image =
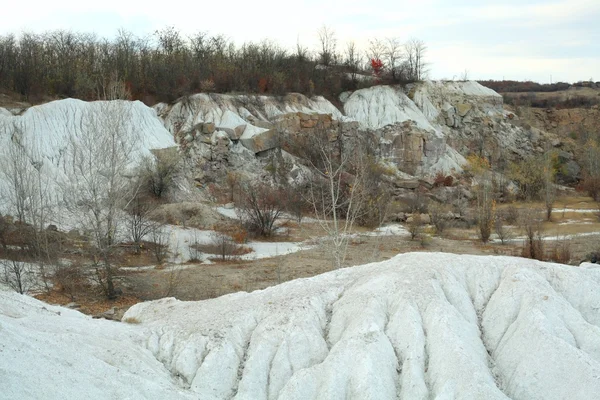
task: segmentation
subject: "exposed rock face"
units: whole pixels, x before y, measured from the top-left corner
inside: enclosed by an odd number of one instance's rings
[[[167,128],[171,133],[176,134],[182,131],[188,131],[200,123],[205,123],[227,132],[231,140],[238,140],[251,151],[260,152],[276,147],[278,144],[274,137],[273,127],[270,121],[279,116],[290,113],[299,112],[310,114],[315,113],[331,114],[337,119],[343,115],[329,102],[320,96],[311,99],[299,94],[289,94],[283,97],[215,94],[196,94],[182,99],[173,105],[160,104],[155,107]]]
[[[410,85],[406,88],[382,86],[359,90],[349,94],[344,94],[344,110],[347,116],[357,120],[364,127],[373,128],[381,139],[382,150],[404,171],[418,175],[432,175],[439,171],[447,173],[460,172],[466,161],[462,155],[473,152],[498,159],[515,160],[543,150],[543,144],[547,138],[545,133],[537,129],[525,126],[517,121],[517,117],[512,113],[504,111],[502,97],[497,93],[474,82],[427,82]]]

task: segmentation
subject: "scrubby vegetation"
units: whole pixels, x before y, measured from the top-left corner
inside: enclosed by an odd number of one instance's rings
[[[269,39],[258,43],[249,42],[239,46],[224,35],[212,35],[202,32],[186,37],[174,28],[170,27],[141,38],[122,30],[111,40],[91,34],[66,31],[52,31],[41,34],[25,33],[18,35],[11,34],[0,36],[0,88],[18,93],[32,103],[48,97],[73,97],[87,100],[111,98],[115,91],[122,97],[136,99],[152,104],[162,101],[170,102],[184,95],[200,92],[245,92],[281,95],[290,92],[297,92],[309,95],[319,94],[334,99],[341,92],[380,83],[393,83],[420,80],[426,75],[425,44],[415,38],[404,44],[397,39],[373,40],[366,53],[359,52],[354,43],[348,43],[345,47],[339,46],[334,30],[324,27],[318,33],[320,47],[313,52],[299,43],[294,51],[283,48]],[[376,71],[373,67],[373,61],[378,67]]]

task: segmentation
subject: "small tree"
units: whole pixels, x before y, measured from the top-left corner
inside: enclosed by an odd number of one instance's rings
[[[164,196],[172,185],[176,172],[179,167],[181,158],[175,149],[168,149],[155,152],[155,156],[153,158],[149,157],[145,158],[143,162],[142,175],[149,192],[157,198]]]
[[[343,264],[346,256],[349,234],[355,223],[364,211],[366,188],[365,178],[369,164],[367,155],[359,145],[352,152],[343,150],[341,140],[342,134],[338,134],[336,141],[330,141],[330,132],[324,129],[314,132],[305,148],[312,153],[307,158],[315,178],[309,180],[307,200],[312,207],[322,229],[326,232],[332,248],[333,263],[336,268],[340,268]]]
[[[520,218],[520,225],[526,237],[523,252],[523,256],[533,259],[543,260],[544,256],[543,228],[541,214],[539,210],[528,210],[521,213]]]
[[[236,255],[238,255],[241,248],[241,246],[239,245],[229,236],[220,232],[213,232],[211,235],[212,242],[219,253],[218,254],[221,258],[222,261],[226,261]]]
[[[417,213],[418,214],[413,214],[412,218],[408,223],[408,230],[410,234],[412,240],[417,239],[415,238],[420,238],[423,233],[423,223],[421,217],[421,215]]]
[[[114,280],[117,267],[114,262],[114,252],[119,240],[124,215],[124,211],[137,195],[138,191],[136,184],[139,180],[131,178],[133,167],[131,160],[137,140],[137,132],[129,122],[131,109],[130,103],[110,102],[100,102],[98,108],[88,109],[82,118],[80,131],[73,133],[68,142],[67,152],[70,162],[65,167],[65,179],[62,183],[62,193],[63,205],[73,220],[79,222],[82,231],[88,232],[92,246],[90,255],[97,274],[97,280],[101,285],[108,299],[114,299],[117,295]]]
[[[169,248],[168,243],[169,243],[168,236],[165,231],[164,226],[160,224],[154,224],[151,228],[149,234],[150,238],[152,242],[152,252],[156,260],[159,264],[163,264],[167,257],[169,252]]]
[[[6,285],[20,294],[26,294],[34,285],[36,280],[34,268],[31,264],[15,260],[0,260],[0,264],[2,269],[0,272],[0,282]]]
[[[148,200],[142,198],[142,196],[138,194],[132,201],[128,207],[127,226],[130,238],[135,246],[135,253],[140,254],[143,240],[151,231],[153,227],[156,223],[150,219],[151,206]]]
[[[489,240],[493,228],[495,209],[495,201],[493,197],[493,192],[492,171],[491,173],[489,162],[484,158],[472,155],[468,159],[469,163],[467,168],[475,180],[475,185],[477,204],[478,229],[481,240],[485,243]]]
[[[241,197],[239,207],[241,219],[249,231],[257,235],[267,237],[271,236],[275,229],[275,223],[280,217],[285,208],[284,192],[263,183],[246,183],[241,185]]]
[[[497,214],[494,220],[494,230],[496,234],[502,245],[512,238],[512,232],[504,225],[505,219],[501,215]]]

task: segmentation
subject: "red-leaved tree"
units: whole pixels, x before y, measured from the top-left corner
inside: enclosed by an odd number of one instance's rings
[[[380,79],[383,68],[383,63],[380,59],[376,58],[372,58],[371,61],[371,69],[372,67],[374,73],[378,80]]]

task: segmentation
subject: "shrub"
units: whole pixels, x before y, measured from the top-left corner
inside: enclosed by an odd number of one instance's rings
[[[162,152],[157,152],[154,159],[145,159],[142,165],[143,166],[142,173],[143,184],[147,187],[148,192],[158,198],[162,197],[171,187],[173,182],[174,177],[180,162],[180,157],[178,153],[170,150],[167,150]]]
[[[407,227],[411,237],[411,241],[422,236],[423,232],[423,223],[420,214],[416,213],[418,214],[413,214],[412,218],[408,223]]]
[[[450,222],[450,216],[447,207],[437,204],[431,204],[429,207],[429,213],[431,221],[435,228],[435,230],[438,235],[442,235],[448,226]]]
[[[275,229],[275,222],[280,218],[285,206],[285,194],[280,190],[264,184],[242,184],[241,189],[240,203],[239,205],[242,221],[248,231],[260,236],[268,237],[272,235]]]
[[[544,247],[543,234],[542,219],[540,216],[540,212],[536,210],[527,210],[520,215],[520,224],[526,238],[522,250],[522,256],[528,258],[540,260],[543,260],[544,256]]]
[[[454,177],[451,175],[447,175],[447,176],[443,173],[442,172],[438,172],[438,173],[434,179],[434,181],[433,185],[436,187],[444,186],[446,187],[450,187],[453,185],[454,181]]]
[[[80,265],[72,264],[73,265],[59,267],[55,270],[54,277],[57,287],[60,291],[68,295],[73,302],[77,295],[85,291],[89,283]]]

